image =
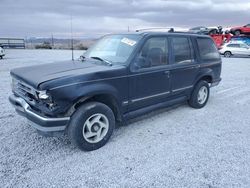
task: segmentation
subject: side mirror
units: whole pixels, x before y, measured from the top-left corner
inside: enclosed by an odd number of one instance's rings
[[[135,70],[141,69],[142,68],[146,68],[150,67],[150,62],[148,61],[143,57],[137,57],[134,62],[134,66],[133,66]]]

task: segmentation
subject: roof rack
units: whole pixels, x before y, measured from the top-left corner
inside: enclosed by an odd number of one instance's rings
[[[156,27],[152,28],[147,28],[141,29],[137,29],[136,32],[146,31],[155,30],[163,30],[164,29],[169,31],[167,32],[174,32],[174,28],[168,27]]]

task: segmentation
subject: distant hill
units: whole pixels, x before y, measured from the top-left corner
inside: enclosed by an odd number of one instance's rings
[[[53,49],[71,49],[71,39],[49,38],[36,38],[32,37],[34,38],[29,38],[25,40],[25,44],[26,48],[31,48],[31,49],[35,48],[40,45],[45,44],[45,43],[50,45]],[[87,38],[85,39],[73,39],[74,49],[85,49],[90,47],[97,39],[95,38]]]

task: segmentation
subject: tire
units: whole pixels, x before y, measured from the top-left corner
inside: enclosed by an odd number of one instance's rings
[[[202,80],[198,82],[195,86],[192,93],[189,101],[188,102],[191,107],[198,109],[203,108],[206,104],[209,98],[210,91],[209,89],[209,85],[207,81],[203,80]],[[202,91],[202,89],[205,93],[206,90],[206,94],[204,93]],[[204,96],[203,96],[200,94],[204,94]]]
[[[96,102],[90,102],[81,106],[74,112],[72,116],[67,130],[69,138],[73,144],[77,146],[82,150],[86,151],[90,151],[98,149],[106,144],[113,132],[115,125],[115,119],[113,111],[106,105],[102,103]]]
[[[232,53],[230,51],[226,51],[225,53],[224,51],[224,57],[227,57],[228,58],[232,56]]]
[[[241,32],[240,30],[236,30],[235,32],[234,30],[234,35],[238,36],[239,34],[240,36]]]

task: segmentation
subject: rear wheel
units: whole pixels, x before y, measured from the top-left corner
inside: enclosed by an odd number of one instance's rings
[[[112,134],[113,130],[115,126],[115,118],[112,110],[106,105],[102,103],[96,102],[91,102],[83,105],[77,109],[75,113],[71,117],[68,129],[68,135],[71,141],[81,149],[86,151],[90,151],[95,150],[105,145],[109,139]]]
[[[236,30],[234,33],[236,36],[241,34],[241,31],[240,30]]]
[[[197,109],[201,108],[205,106],[209,98],[209,92],[210,94],[209,86],[208,82],[204,80],[200,80],[196,85],[192,93],[190,100],[188,101],[190,106]]]
[[[223,56],[228,58],[232,56],[232,53],[230,51],[226,51],[224,54],[225,55]]]

